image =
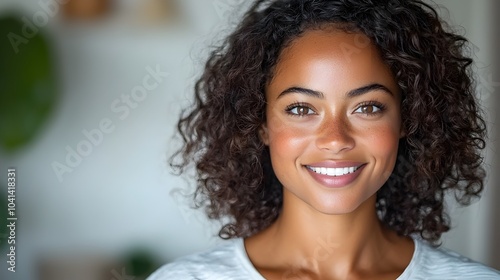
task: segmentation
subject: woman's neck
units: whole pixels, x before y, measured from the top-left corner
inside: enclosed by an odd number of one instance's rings
[[[392,264],[399,259],[404,270],[410,259],[413,252],[413,243],[409,239],[400,237],[392,231],[384,227],[376,215],[375,204],[376,197],[373,196],[362,204],[353,212],[347,214],[337,215],[322,214],[305,203],[296,202],[293,198],[284,199],[283,210],[278,219],[267,229],[245,241],[249,256],[256,267],[269,268],[292,271],[307,271],[311,274],[318,275],[336,275],[340,277],[351,275],[356,272],[367,271],[367,272],[379,269],[385,270],[385,264]]]

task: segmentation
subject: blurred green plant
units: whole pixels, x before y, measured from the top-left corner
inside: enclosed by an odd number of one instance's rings
[[[26,146],[35,138],[48,118],[55,105],[58,94],[55,75],[53,69],[51,53],[46,39],[40,29],[17,16],[4,14],[0,19],[0,149],[9,152],[14,152]],[[4,191],[8,189],[4,186],[0,186],[2,191],[0,195],[0,247],[7,243],[8,230],[6,226],[7,208],[7,198]]]
[[[131,250],[124,259],[126,270],[130,275],[135,276],[137,280],[141,279],[145,279],[162,265],[158,260],[158,258],[153,255],[149,249],[143,248],[138,247]]]
[[[11,15],[0,18],[0,128],[0,147],[10,153],[23,147],[35,138],[48,118],[56,102],[58,94],[50,49],[46,39],[40,29],[27,26],[27,21],[23,21],[18,17]]]

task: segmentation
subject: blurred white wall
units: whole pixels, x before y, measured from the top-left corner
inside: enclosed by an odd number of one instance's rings
[[[165,261],[210,246],[217,232],[206,225],[204,215],[190,209],[180,195],[170,195],[176,187],[186,187],[186,181],[171,175],[166,160],[175,126],[181,108],[187,105],[197,71],[202,65],[200,53],[221,27],[230,11],[224,6],[215,6],[209,1],[179,0],[188,22],[178,25],[142,25],[129,18],[116,17],[96,24],[83,24],[67,23],[58,17],[52,18],[47,28],[55,51],[55,62],[61,78],[61,98],[57,108],[42,134],[30,147],[15,155],[1,154],[0,171],[16,166],[18,175],[17,200],[19,216],[17,238],[17,271],[14,275],[0,268],[0,279],[34,279],[36,275],[34,268],[37,260],[68,253],[81,254],[97,252],[107,256],[118,256],[132,247],[142,245],[150,248]],[[83,132],[98,129],[103,120],[111,123],[112,133],[103,133],[102,139],[70,172],[57,176],[51,164],[58,162],[65,165],[70,150],[77,150],[87,139]],[[19,9],[30,18],[42,9],[38,1],[0,1],[0,14],[12,8]],[[158,85],[139,97],[141,101],[127,105],[122,96],[131,96],[135,88],[142,85],[146,76],[152,76],[147,69],[160,70],[159,78],[147,82]],[[6,173],[1,171],[0,180],[6,181]],[[1,252],[0,259],[5,260],[5,253]]]
[[[166,157],[171,148],[171,139],[180,108],[188,104],[194,80],[202,66],[205,47],[231,22],[238,21],[241,8],[235,14],[227,3],[240,3],[244,1],[214,0],[209,1],[179,0],[188,21],[184,25],[147,28],[122,18],[96,25],[67,24],[56,18],[51,19],[48,29],[55,51],[55,61],[61,77],[61,98],[56,111],[40,137],[23,152],[12,155],[0,154],[0,170],[13,166],[18,170],[17,200],[19,205],[18,252],[18,271],[14,276],[4,269],[0,269],[0,279],[35,279],[34,265],[38,259],[67,252],[98,252],[114,257],[134,245],[146,245],[166,261],[213,245],[218,239],[213,237],[217,232],[216,227],[209,225],[202,213],[190,210],[180,195],[172,195],[172,190],[186,185],[185,181],[169,174]],[[483,200],[467,210],[454,210],[454,230],[445,236],[445,245],[475,259],[500,268],[500,256],[494,256],[499,243],[489,244],[500,232],[496,217],[500,212],[493,202],[500,199],[499,191],[492,188],[498,184],[498,176],[491,173]],[[478,47],[479,74],[487,76],[495,71],[490,65],[494,59],[492,41],[495,35],[498,47],[498,34],[494,34],[493,0],[470,1],[466,0],[435,1],[447,6],[450,11],[452,22],[463,26],[467,32],[466,36]],[[103,134],[102,140],[68,173],[62,174],[62,182],[53,169],[53,162],[65,164],[69,149],[76,150],[87,138],[82,131],[97,130],[104,119],[114,128],[112,132]],[[159,69],[166,74],[157,77],[157,86],[148,91],[136,105],[126,105],[122,95],[130,96],[149,74],[148,69]],[[11,7],[19,7],[28,17],[40,10],[39,0],[3,0],[0,4],[0,14]],[[491,165],[490,170],[499,170],[498,147],[490,146],[486,157]],[[483,97],[490,110],[500,103],[497,95],[491,93]],[[499,124],[490,119],[491,141],[495,143]],[[498,93],[498,84],[485,84],[486,91],[492,88]],[[4,181],[6,174],[1,170],[0,179]]]

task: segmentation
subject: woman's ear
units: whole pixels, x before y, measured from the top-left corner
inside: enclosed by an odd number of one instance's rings
[[[262,142],[267,146],[269,145],[269,137],[267,125],[266,123],[263,123],[259,129],[258,134],[259,132],[259,136]]]
[[[406,137],[406,131],[403,125],[401,125],[400,132],[400,139],[401,139],[405,137]]]

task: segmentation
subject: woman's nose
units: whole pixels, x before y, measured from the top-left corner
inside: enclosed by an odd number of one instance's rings
[[[350,150],[355,147],[355,142],[348,124],[346,120],[342,118],[338,117],[333,118],[328,118],[323,121],[317,132],[316,144],[319,149],[322,150],[331,152],[335,154]]]

